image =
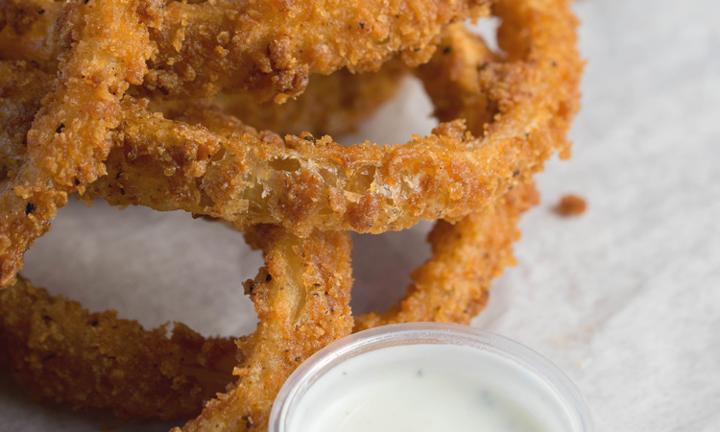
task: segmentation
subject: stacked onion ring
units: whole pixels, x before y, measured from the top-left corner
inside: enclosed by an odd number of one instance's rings
[[[575,21],[567,0],[509,0],[485,1],[367,1],[358,6],[326,1],[302,2],[221,0],[203,3],[150,0],[72,0],[62,5],[50,0],[1,0],[0,5],[0,91],[3,131],[0,139],[5,178],[0,207],[0,283],[15,286],[0,293],[2,337],[18,381],[39,398],[73,402],[77,407],[109,407],[121,416],[166,419],[201,414],[184,427],[185,431],[265,429],[275,394],[297,365],[321,348],[353,331],[396,322],[420,321],[467,322],[487,304],[490,281],[512,262],[511,243],[518,238],[518,216],[538,200],[531,178],[552,154],[570,155],[565,133],[578,106],[582,63],[576,48]],[[206,339],[178,324],[169,338],[163,328],[149,332],[108,312],[89,314],[76,303],[51,295],[16,276],[27,248],[49,228],[51,220],[73,193],[86,201],[101,198],[116,206],[143,205],[162,211],[180,209],[233,224],[253,247],[263,250],[266,262],[256,278],[244,284],[261,321],[255,334],[235,340]],[[352,317],[350,310],[350,240],[345,230],[374,233],[409,228],[421,219],[439,220],[429,236],[434,256],[411,274],[413,281],[401,302],[386,313]],[[340,146],[322,132],[344,132],[389,97],[406,68],[422,80],[442,123],[426,137],[414,136],[406,144]],[[489,10],[500,19],[497,54],[457,21],[485,15]],[[282,136],[248,126],[232,114],[265,127],[307,117],[314,133]],[[263,110],[268,115],[254,115],[253,101],[285,102],[298,96],[298,101]],[[311,112],[344,111],[333,116],[307,115]]]

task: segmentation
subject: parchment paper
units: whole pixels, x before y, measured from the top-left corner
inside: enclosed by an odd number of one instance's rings
[[[517,264],[496,281],[489,308],[474,321],[474,325],[517,340],[551,359],[575,381],[593,411],[598,431],[720,431],[720,231],[717,227],[720,206],[720,3],[710,0],[577,0],[574,7],[582,20],[580,48],[589,61],[583,85],[583,108],[570,135],[576,141],[571,162],[549,162],[546,173],[537,176],[544,203],[523,217],[523,237],[516,247]],[[140,207],[119,212],[101,202],[89,209],[75,202],[59,213],[52,230],[29,251],[23,274],[38,285],[80,301],[91,310],[117,309],[121,315],[152,327],[173,319],[182,321],[204,334],[239,335],[253,330],[256,318],[250,302],[243,296],[240,282],[255,275],[262,258],[245,246],[242,237],[218,224],[195,221],[183,212],[159,213]],[[409,271],[430,255],[424,239],[430,224],[422,224],[409,231],[378,236],[355,236],[353,307],[358,313],[391,305],[404,291]],[[81,412],[31,404],[3,373],[0,389],[0,431],[98,431],[102,425],[118,431],[167,431],[168,423],[121,423],[104,414]],[[405,142],[410,133],[425,134],[433,127],[432,109],[417,82],[408,81],[397,99],[386,106],[347,142],[362,138],[382,142]],[[579,218],[563,219],[550,209],[567,192],[577,193],[588,199],[589,211]]]

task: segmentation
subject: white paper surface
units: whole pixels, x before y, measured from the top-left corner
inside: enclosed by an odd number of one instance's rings
[[[522,219],[523,238],[516,246],[517,265],[495,283],[490,305],[473,324],[517,340],[551,359],[577,383],[593,412],[598,431],[720,431],[720,230],[716,226],[720,213],[720,5],[716,1],[578,0],[574,6],[582,21],[580,30],[582,54],[589,60],[583,84],[583,108],[570,135],[576,141],[571,162],[549,162],[546,172],[538,176],[543,203]],[[241,281],[254,276],[262,261],[259,254],[248,250],[241,236],[217,224],[195,221],[183,212],[159,213],[140,207],[120,212],[98,201],[91,210],[75,202],[59,213],[52,230],[29,251],[23,273],[38,285],[82,302],[89,310],[117,309],[122,317],[137,319],[149,328],[171,320],[182,321],[204,334],[239,335],[253,330],[256,318],[251,304],[242,294]],[[424,239],[430,224],[422,224],[411,230],[378,236],[355,236],[353,307],[358,313],[391,305],[404,291],[409,271],[430,255]],[[103,424],[117,431],[167,431],[168,424],[120,423],[104,414],[75,412],[29,403],[4,375],[0,375],[0,431],[98,431]],[[409,82],[398,97],[363,127],[357,136],[379,142],[405,142],[410,133],[425,134],[432,128],[431,108],[417,83]],[[589,211],[577,219],[562,219],[549,210],[564,193],[578,193],[589,201]]]

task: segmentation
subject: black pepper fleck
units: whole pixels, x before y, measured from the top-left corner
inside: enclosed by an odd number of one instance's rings
[[[35,209],[35,205],[32,203],[28,203],[26,206],[25,212],[27,216],[28,215],[31,214]]]
[[[361,29],[364,29],[365,27],[365,23],[361,23],[359,24]]]
[[[269,273],[266,277],[266,281],[268,282],[272,280],[272,277]]]
[[[76,177],[74,177],[74,179],[75,185],[79,185],[80,184],[80,180]]]
[[[61,123],[56,130],[56,134],[57,132],[58,134],[62,132],[63,131],[65,127],[64,123]]]

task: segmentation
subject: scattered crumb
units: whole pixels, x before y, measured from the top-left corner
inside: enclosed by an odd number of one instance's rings
[[[563,197],[558,205],[554,209],[555,212],[563,216],[577,216],[583,214],[586,210],[587,206],[586,201],[582,198],[576,195],[568,194]]]

